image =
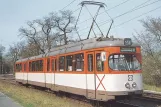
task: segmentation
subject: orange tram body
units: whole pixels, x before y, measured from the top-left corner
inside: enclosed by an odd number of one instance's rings
[[[93,100],[106,101],[114,99],[118,96],[127,96],[132,94],[137,95],[142,94],[143,90],[142,78],[141,65],[141,49],[139,45],[132,43],[131,39],[125,38],[126,39],[112,38],[93,38],[90,39],[62,46],[57,47],[51,50],[50,52],[36,56],[18,60],[15,65],[15,75],[16,81],[25,84],[29,84],[48,88],[54,91],[61,91],[74,94],[81,95]]]

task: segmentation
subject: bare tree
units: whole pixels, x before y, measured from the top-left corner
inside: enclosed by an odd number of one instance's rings
[[[3,53],[5,49],[5,47],[1,45],[0,46],[0,53]]]
[[[161,18],[147,18],[147,20],[141,20],[141,22],[143,25],[146,31],[152,35],[150,36],[153,36],[155,38],[161,43]]]
[[[24,53],[27,54],[23,51],[25,51],[25,45],[23,40],[22,42],[14,43],[14,44],[10,46],[8,53],[6,55],[6,61],[10,62],[13,69],[14,72],[14,66],[16,61],[21,58],[24,58]]]
[[[20,51],[19,47],[14,44],[14,46],[10,46],[9,50],[9,54],[7,55],[10,55],[11,58],[14,63],[17,61],[20,53]]]
[[[26,28],[21,27],[19,30],[20,34],[22,37],[26,37],[28,40],[33,42],[36,47],[37,51],[37,54],[41,53],[39,52],[42,51],[40,52],[45,53],[45,50],[42,48],[40,43],[39,42],[39,38],[37,34],[38,34],[38,32],[36,26],[33,25],[35,25],[35,21],[31,21],[33,22],[30,21],[28,22],[27,23],[27,24],[29,28],[28,29]]]
[[[22,27],[19,29],[20,35],[21,37],[25,37],[27,39],[27,43],[25,47],[24,53],[21,55],[24,57],[30,56],[37,55],[41,53],[43,54],[47,51],[50,51],[51,48],[60,43],[60,46],[64,41],[64,44],[68,44],[67,43],[72,41],[73,40],[68,40],[70,36],[69,33],[71,33],[73,29],[74,29],[73,24],[75,20],[74,16],[72,16],[72,12],[70,11],[60,11],[60,14],[56,13],[52,13],[48,15],[50,16],[40,19],[39,19],[32,21],[27,22],[27,28]],[[27,54],[23,54],[26,52]],[[27,49],[27,52],[26,51]]]
[[[52,47],[53,42],[57,37],[58,36],[51,31],[55,28],[55,23],[53,21],[51,17],[46,17],[44,18],[41,20],[42,19],[36,20],[34,21],[40,26],[43,33],[44,34],[40,37],[44,37],[41,39],[45,42],[43,43],[45,47],[46,45],[46,47],[48,50],[49,52]]]
[[[68,44],[68,40],[69,42],[68,38],[68,34],[72,32],[73,29],[74,31],[74,26],[73,25],[75,21],[75,17],[73,15],[71,11],[67,10],[65,11],[60,11],[60,14],[55,13],[51,13],[50,16],[54,22],[57,29],[60,34],[59,36],[63,36],[64,44]]]
[[[1,45],[0,46],[0,72],[2,75],[3,71],[3,53],[5,49],[5,47]]]

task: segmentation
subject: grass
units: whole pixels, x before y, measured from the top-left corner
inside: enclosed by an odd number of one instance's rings
[[[154,91],[161,92],[161,86],[159,87],[153,86],[155,85],[150,85],[144,84],[144,90],[150,90]]]
[[[17,102],[21,104],[22,106],[27,107],[77,107],[91,107],[91,105],[89,104],[80,103],[77,101],[75,101],[65,97],[61,98],[62,97],[58,97],[54,94],[45,92],[35,89],[31,88],[27,88],[23,86],[19,86],[11,84],[6,82],[0,81],[0,91],[4,93],[8,96],[12,98]],[[151,85],[144,84],[144,90],[151,90],[161,92],[161,87],[158,87]]]
[[[21,104],[22,106],[27,107],[77,107],[75,106],[80,107],[91,107],[91,105],[89,104],[80,103],[77,101],[75,101],[65,97],[61,98],[62,97],[58,97],[54,94],[45,92],[31,88],[27,88],[23,86],[19,86],[11,84],[6,82],[0,81],[0,91],[4,93],[8,96],[15,100],[17,102]]]

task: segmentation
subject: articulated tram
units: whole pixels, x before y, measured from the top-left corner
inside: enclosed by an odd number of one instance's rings
[[[141,56],[141,49],[139,45],[132,43],[131,39],[127,38],[123,39],[117,38],[93,38],[62,46],[56,47],[49,52],[48,53],[23,59],[18,60],[15,65],[15,75],[16,81],[25,84],[29,84],[48,88],[54,91],[61,91],[65,92],[84,96],[90,99],[102,101],[106,101],[114,99],[118,96],[127,96],[132,94],[137,95],[142,94],[143,89],[142,78],[141,65],[142,61]]]

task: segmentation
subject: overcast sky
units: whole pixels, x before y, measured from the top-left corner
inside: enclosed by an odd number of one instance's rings
[[[18,30],[21,26],[25,26],[27,21],[31,21],[33,20],[42,18],[48,15],[50,12],[54,11],[58,11],[60,10],[71,2],[73,0],[0,0],[0,44],[8,48],[10,44],[11,45],[15,42],[16,42],[20,41],[20,37],[18,37],[18,33],[19,34]],[[132,33],[134,33],[134,30],[140,31],[143,29],[139,21],[137,20],[146,19],[147,16],[152,17],[160,17],[161,15],[160,10],[161,12],[161,8],[158,9],[140,17],[136,18],[136,19],[124,24],[120,26],[116,26],[118,25],[129,20],[141,15],[158,7],[161,6],[161,1],[155,3],[125,15],[114,20],[114,24],[113,27],[115,27],[111,30],[110,35],[114,35],[116,37],[132,37]],[[142,3],[146,2],[147,3],[143,5],[145,5],[159,0],[97,0],[106,3],[107,7],[105,9],[107,10],[114,6],[115,6],[123,2],[126,2],[121,5],[108,11],[109,15],[113,18],[123,13],[128,11]],[[99,16],[97,21],[104,33],[108,30],[109,24],[101,25],[107,20],[109,20],[109,17],[105,14],[103,14]],[[79,25],[80,34],[82,34],[82,37],[86,37],[88,31],[87,31],[86,27],[90,26],[90,20],[86,22]],[[64,9],[76,10],[81,6],[77,5],[83,0],[76,0],[76,1]],[[90,18],[90,16],[85,8],[84,10],[83,8],[82,14],[80,18],[80,22],[86,19]],[[97,10],[92,8],[94,7],[89,7],[89,11],[90,10],[92,14]],[[76,16],[78,15],[78,11],[73,14]],[[103,12],[104,10],[103,9],[99,12]],[[81,29],[85,29],[86,30],[81,30]]]

